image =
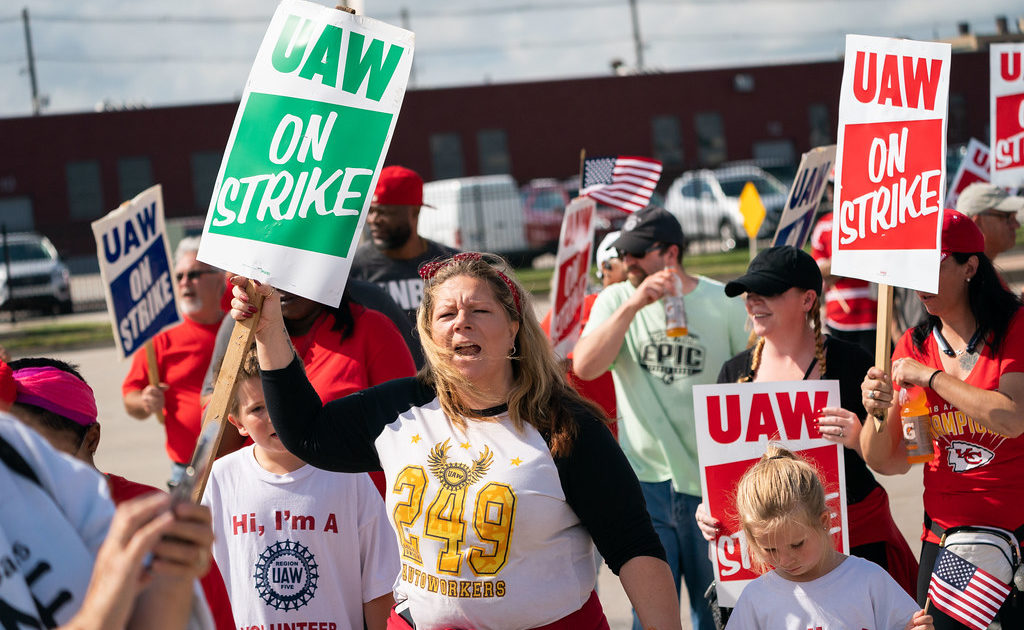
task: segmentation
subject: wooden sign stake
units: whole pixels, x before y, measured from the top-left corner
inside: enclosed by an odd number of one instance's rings
[[[237,392],[238,378],[244,357],[254,343],[255,329],[261,316],[264,297],[256,293],[251,279],[246,287],[250,303],[258,309],[251,317],[243,321],[236,321],[216,380],[213,394],[205,414],[203,426],[215,421],[219,426],[214,446],[209,455],[210,460],[203,468],[202,476],[197,481],[191,497],[194,502],[198,503],[204,492],[212,464],[212,460],[215,459],[228,422],[227,418],[229,407]]]
[[[887,374],[891,373],[891,323],[893,304],[893,285],[880,284],[878,288],[878,300],[876,324],[875,366]],[[876,432],[882,432],[886,418],[874,414],[873,418]]]

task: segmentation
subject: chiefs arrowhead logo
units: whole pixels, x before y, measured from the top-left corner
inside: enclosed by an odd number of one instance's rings
[[[967,442],[954,440],[947,449],[947,460],[950,467],[956,472],[964,472],[987,464],[994,458],[994,452],[986,448]]]

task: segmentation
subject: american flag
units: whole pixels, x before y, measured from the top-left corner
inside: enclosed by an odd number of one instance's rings
[[[939,609],[972,629],[986,630],[1010,592],[1010,587],[991,575],[943,547],[939,552],[931,579],[928,592],[931,602]]]
[[[620,156],[616,157],[598,157],[585,159],[581,196],[588,196],[599,202],[631,213],[641,210],[649,204],[651,196],[660,178],[663,164],[659,161],[643,157]]]

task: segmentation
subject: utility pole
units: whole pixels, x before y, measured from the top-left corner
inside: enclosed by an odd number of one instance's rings
[[[638,13],[637,0],[629,0],[632,20],[633,32],[636,60],[636,70],[641,73],[644,69],[643,52],[643,44],[640,33],[639,18]]]
[[[36,77],[34,55],[31,40],[28,9],[25,6],[22,10],[22,15],[27,53],[28,67],[31,89],[33,115],[37,116],[41,114],[41,109]]]
[[[400,10],[400,19],[402,28],[411,31],[410,23],[409,10],[403,6]],[[410,69],[409,82],[408,80],[409,88],[415,88],[416,79],[415,72],[415,59],[414,62]]]

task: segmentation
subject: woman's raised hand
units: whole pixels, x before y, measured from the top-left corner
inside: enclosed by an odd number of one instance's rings
[[[859,440],[861,425],[860,419],[852,412],[839,407],[827,407],[820,410],[818,418],[818,428],[823,438],[842,445],[845,447],[860,452]]]
[[[701,502],[697,508],[695,516],[698,526],[706,540],[712,542],[716,539],[719,533],[720,522],[711,515],[705,502]]]
[[[280,294],[270,285],[253,280],[253,291],[264,298],[261,316],[255,330],[257,336],[271,326],[278,326],[283,328],[283,321],[280,304]],[[229,282],[233,285],[230,316],[237,321],[244,321],[251,318],[258,309],[254,305],[246,289],[250,279],[237,275],[230,278]]]
[[[862,384],[862,403],[869,415],[883,418],[887,416],[887,411],[893,404],[893,390],[889,375],[876,367],[871,367],[868,371]]]

